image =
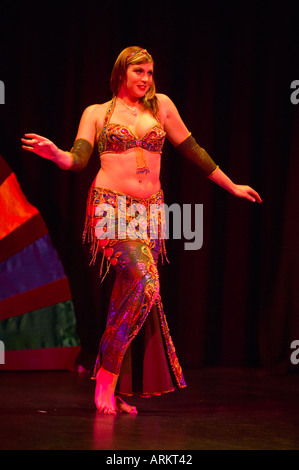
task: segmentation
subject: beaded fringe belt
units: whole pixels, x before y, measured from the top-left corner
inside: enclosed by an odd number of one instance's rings
[[[92,186],[89,191],[87,204],[85,225],[83,235],[83,242],[87,240],[91,245],[90,251],[92,256],[90,264],[94,264],[97,258],[99,252],[103,253],[108,261],[106,275],[111,265],[117,264],[117,252],[112,257],[113,247],[117,240],[136,239],[140,239],[151,247],[152,240],[161,240],[161,253],[162,264],[164,258],[168,261],[166,253],[165,241],[166,235],[166,226],[164,204],[164,194],[162,190],[148,198],[138,198],[104,188],[100,188]],[[103,255],[100,272],[100,278],[102,275],[104,257]]]

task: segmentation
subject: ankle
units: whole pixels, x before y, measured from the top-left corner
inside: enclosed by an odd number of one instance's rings
[[[112,373],[101,367],[98,371],[96,375],[97,384],[98,383],[99,383],[106,387],[112,387],[114,390],[118,379],[118,375]]]

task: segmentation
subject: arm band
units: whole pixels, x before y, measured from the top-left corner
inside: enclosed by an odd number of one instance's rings
[[[73,164],[70,170],[75,171],[79,171],[85,168],[93,151],[93,147],[90,142],[84,139],[77,139],[74,143],[74,144],[70,152],[72,156],[73,162]]]
[[[200,169],[206,177],[210,176],[217,168],[219,168],[205,150],[199,146],[190,133],[190,136],[186,138],[183,142],[176,147],[182,154],[190,159],[198,165]]]

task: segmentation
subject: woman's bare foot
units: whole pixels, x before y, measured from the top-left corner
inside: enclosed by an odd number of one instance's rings
[[[96,378],[95,399],[95,404],[98,410],[106,414],[116,414],[116,410],[114,397],[114,393],[118,377],[118,376],[111,373],[102,368],[98,370]]]
[[[137,408],[135,406],[131,406],[129,405],[123,400],[118,396],[116,396],[115,399],[115,406],[117,410],[118,411],[131,414],[138,414]]]
[[[99,411],[108,414],[116,414],[117,411],[131,414],[137,414],[137,410],[135,406],[130,406],[119,397],[115,397],[114,395],[116,384],[117,384],[118,376],[109,372],[102,368],[101,367],[97,373],[96,379],[95,400],[96,407]]]

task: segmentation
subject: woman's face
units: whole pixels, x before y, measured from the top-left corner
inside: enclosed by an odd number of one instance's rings
[[[126,72],[126,76],[123,82],[122,87],[126,94],[133,98],[142,98],[146,93],[149,89],[152,83],[153,77],[153,63],[147,63],[143,64],[135,65],[133,64],[129,65]]]

